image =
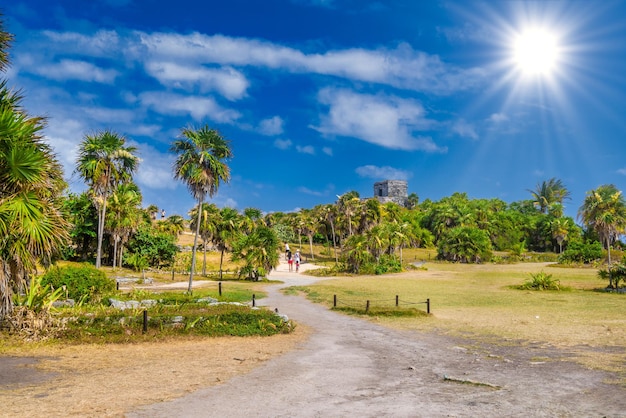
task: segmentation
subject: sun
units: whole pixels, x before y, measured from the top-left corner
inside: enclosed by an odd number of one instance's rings
[[[550,75],[555,69],[559,59],[559,47],[556,36],[548,30],[542,29],[534,28],[525,30],[517,35],[514,40],[513,49],[513,59],[518,69],[523,73],[527,75]]]

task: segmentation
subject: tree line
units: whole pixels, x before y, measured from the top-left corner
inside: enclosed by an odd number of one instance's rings
[[[12,312],[13,295],[23,292],[39,266],[47,267],[57,259],[92,260],[99,269],[104,258],[109,265],[138,268],[172,266],[177,252],[176,237],[189,225],[194,232],[188,291],[192,290],[200,238],[204,248],[203,271],[206,275],[206,251],[209,246],[220,252],[220,278],[225,254],[241,265],[239,275],[256,280],[277,266],[281,242],[304,243],[314,261],[313,242],[325,244],[338,269],[355,273],[397,271],[403,266],[403,249],[410,247],[436,247],[439,259],[461,262],[489,261],[494,251],[508,251],[519,254],[528,251],[563,253],[572,244],[598,241],[608,250],[609,266],[611,262],[611,247],[617,243],[626,226],[626,206],[622,193],[614,185],[604,185],[588,192],[578,212],[581,225],[563,214],[563,204],[571,195],[561,181],[553,178],[530,190],[530,199],[509,204],[499,199],[471,199],[464,193],[455,193],[438,201],[425,200],[420,203],[417,194],[411,193],[407,207],[391,203],[380,203],[376,198],[362,199],[356,191],[345,193],[335,202],[292,213],[274,212],[265,214],[257,208],[248,208],[240,212],[232,208],[220,208],[207,202],[230,177],[228,160],[233,157],[229,142],[218,131],[207,126],[181,128],[179,137],[173,140],[170,149],[176,157],[172,170],[173,177],[184,183],[198,204],[188,212],[189,220],[177,214],[157,222],[152,214],[159,210],[153,205],[144,207],[141,191],[133,179],[139,163],[136,148],[127,145],[127,138],[109,129],[85,135],[80,144],[75,170],[89,188],[84,194],[71,194],[64,180],[62,166],[41,133],[47,124],[44,118],[30,115],[22,105],[23,94],[10,88],[6,80],[0,80],[0,276],[0,320]],[[5,72],[9,64],[8,50],[13,39],[0,18],[0,71]]]

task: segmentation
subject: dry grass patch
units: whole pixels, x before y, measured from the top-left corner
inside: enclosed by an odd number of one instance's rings
[[[47,381],[26,386],[3,386],[0,392],[1,415],[15,417],[45,416],[50,417],[83,416],[123,416],[126,411],[144,405],[176,398],[198,389],[219,384],[236,375],[244,373],[275,356],[288,352],[306,339],[309,331],[300,325],[294,333],[269,337],[254,337],[194,338],[153,343],[67,346],[41,346],[26,348],[5,348],[1,350],[5,356],[35,356],[41,360],[35,366],[38,370],[53,372]]]

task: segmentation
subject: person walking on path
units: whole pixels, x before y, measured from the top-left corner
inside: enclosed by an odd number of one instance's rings
[[[298,272],[301,260],[300,251],[298,248],[294,256],[295,267],[295,271]]]
[[[291,253],[289,245],[286,241],[285,243],[285,259],[288,260],[287,256],[292,254]]]
[[[293,271],[293,261],[292,254],[290,250],[287,250],[286,255],[288,264],[288,268],[289,272]]]

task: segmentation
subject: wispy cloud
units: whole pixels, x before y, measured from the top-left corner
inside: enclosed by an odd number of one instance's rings
[[[416,101],[384,95],[373,95],[359,94],[349,90],[327,88],[320,91],[318,97],[320,103],[328,106],[328,113],[322,116],[320,125],[312,127],[325,135],[331,135],[351,137],[384,147],[393,149],[410,150],[422,150],[432,152],[445,151],[440,148],[428,137],[415,135],[415,131],[428,126],[431,122],[426,119],[423,107]]]
[[[274,116],[274,117],[267,119],[262,120],[259,125],[258,132],[264,135],[271,136],[279,135],[283,133],[283,120],[278,116]]]
[[[298,191],[302,193],[311,195],[316,196],[326,196],[334,192],[335,188],[333,184],[329,184],[321,191],[317,190],[313,190],[304,186],[301,186],[297,188]]]
[[[622,169],[618,169],[616,172],[619,174],[624,175],[626,176],[626,168],[620,168]]]
[[[453,132],[462,137],[466,137],[474,140],[478,140],[478,135],[473,125],[462,119],[453,123],[451,128]]]
[[[281,139],[276,139],[274,142],[274,146],[279,149],[284,150],[285,150],[289,149],[292,145],[292,141],[288,139],[283,140]]]
[[[412,177],[412,173],[404,170],[396,169],[392,167],[388,166],[379,167],[374,165],[367,165],[356,168],[355,172],[362,177],[374,179],[379,180],[383,179],[406,180],[410,179]]]
[[[181,65],[181,64],[164,61],[158,62],[154,61],[150,61],[145,64],[146,72],[165,86],[183,89],[187,91],[194,91],[197,86],[201,92],[216,91],[229,100],[236,100],[245,96],[249,83],[245,76],[240,72],[230,67],[216,68],[207,68],[202,66],[191,64]]]
[[[297,145],[299,146],[296,146],[296,151],[300,153],[312,155],[315,155],[315,148],[312,146],[311,145],[301,146]]]
[[[166,115],[172,113],[182,115],[189,114],[197,121],[207,118],[220,123],[232,123],[240,117],[240,113],[234,110],[221,107],[212,97],[206,97],[183,95],[161,92],[147,92],[139,95],[139,99],[142,105],[153,110],[158,113]]]
[[[102,69],[88,62],[77,60],[64,59],[56,63],[40,67],[36,66],[30,67],[29,71],[45,78],[56,80],[79,80],[89,82],[94,82],[108,84],[112,84],[120,72],[110,69]]]

